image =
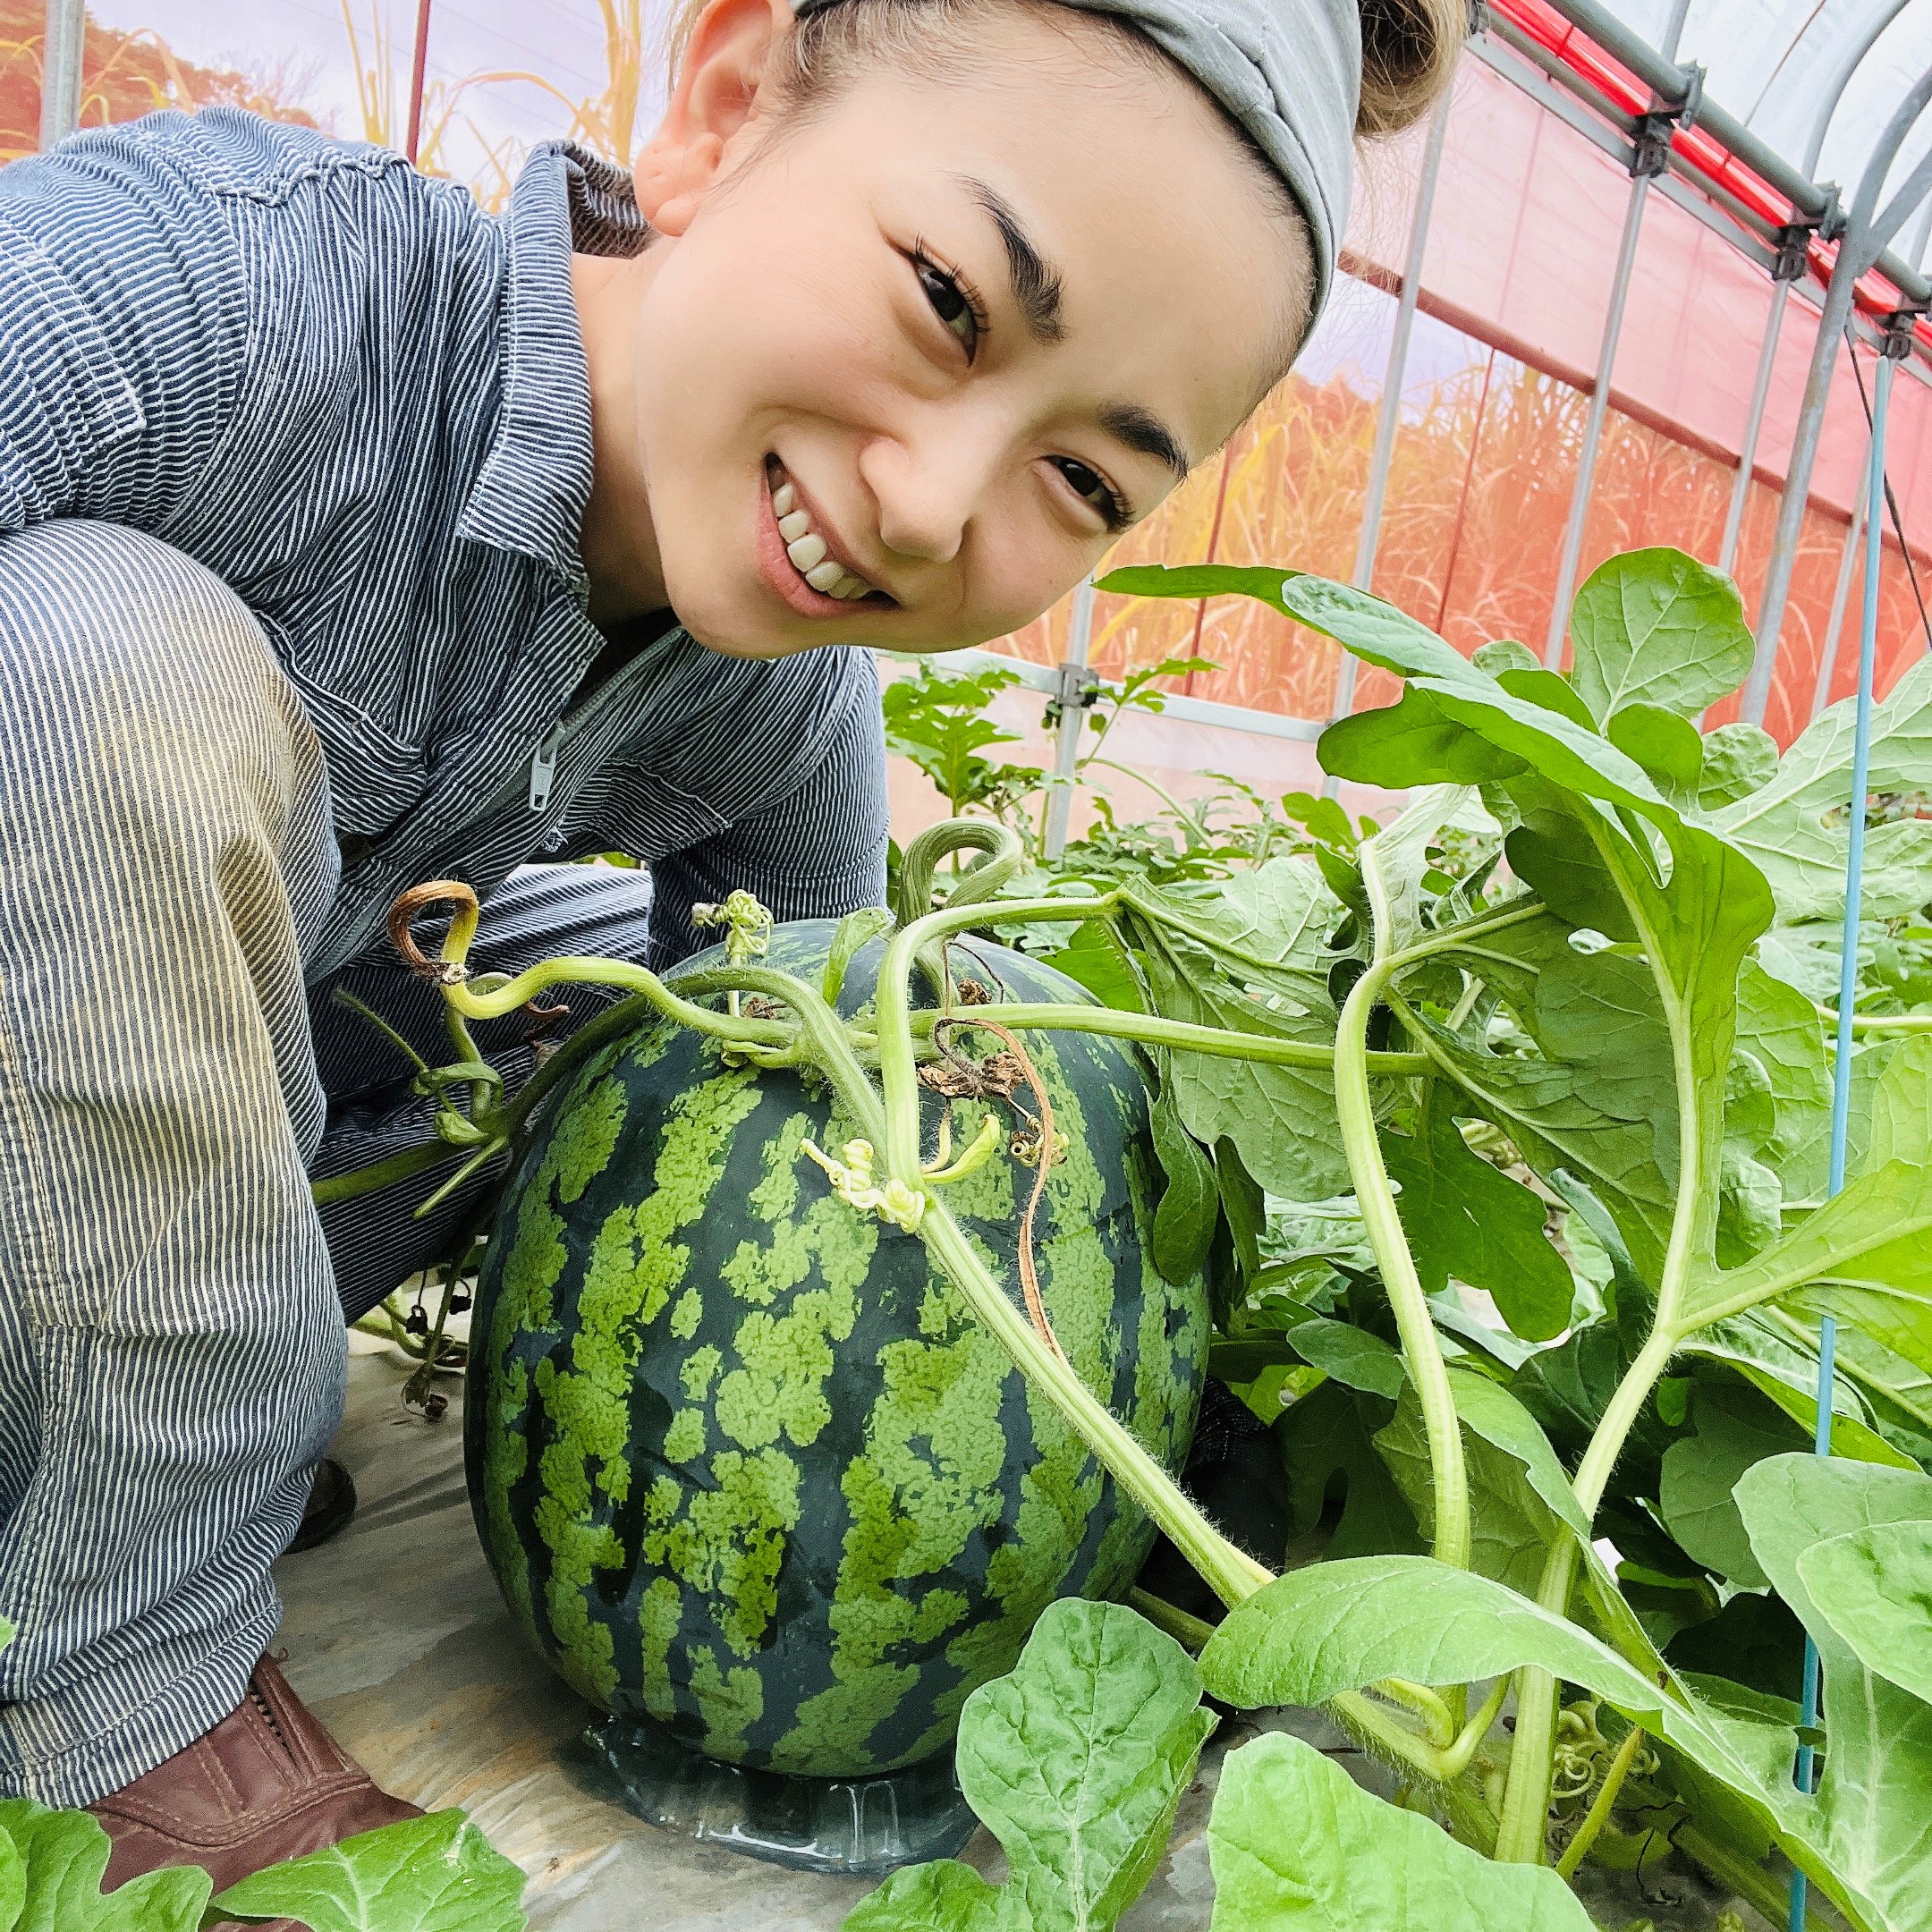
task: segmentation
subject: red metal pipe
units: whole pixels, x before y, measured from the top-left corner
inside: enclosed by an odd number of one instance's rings
[[[418,0],[416,18],[405,153],[413,165],[418,160],[426,75],[427,51],[432,0]]]
[[[1653,97],[1648,86],[1543,0],[1488,0],[1493,9],[1632,118],[1650,111]],[[1792,222],[1795,212],[1789,199],[1705,129],[1676,127],[1672,133],[1671,150],[1690,174],[1718,187],[1766,220],[1781,226]],[[1903,297],[1889,278],[1875,270],[1858,281],[1854,299],[1859,312],[1876,318],[1889,316],[1901,309]],[[1838,247],[1812,236],[1807,250],[1808,268],[1821,284],[1828,284]],[[1914,326],[1915,339],[1932,355],[1932,319],[1921,318]]]

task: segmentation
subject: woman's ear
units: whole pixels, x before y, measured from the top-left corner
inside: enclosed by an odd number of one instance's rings
[[[663,120],[633,165],[633,178],[638,208],[657,233],[675,236],[683,233],[708,191],[722,177],[758,111],[758,99],[772,47],[793,24],[792,0],[710,0],[691,30],[675,85]]]

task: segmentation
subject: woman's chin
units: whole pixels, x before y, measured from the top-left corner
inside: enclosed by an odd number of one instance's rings
[[[773,627],[699,610],[688,616],[681,606],[676,607],[679,622],[696,641],[718,656],[746,660],[769,660],[796,654],[833,639],[781,633]]]

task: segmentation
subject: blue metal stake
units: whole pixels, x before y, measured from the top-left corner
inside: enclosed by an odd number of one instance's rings
[[[1885,496],[1885,442],[1894,360],[1888,352],[1881,356],[1875,380],[1870,450],[1864,573],[1847,853],[1845,905],[1843,918],[1830,1148],[1829,1191],[1834,1195],[1843,1186],[1846,1164],[1860,903],[1861,900]],[[1815,1453],[1823,1458],[1830,1455],[1835,1342],[1835,1320],[1822,1317]],[[1804,1656],[1801,1722],[1808,1731],[1818,1725],[1821,1663],[1816,1645],[1808,1634]],[[1805,1932],[1808,1885],[1804,1873],[1794,1870],[1791,1883],[1790,1932]],[[1799,1747],[1793,1779],[1799,1789],[1809,1793],[1815,1788],[1815,1751],[1808,1741]]]

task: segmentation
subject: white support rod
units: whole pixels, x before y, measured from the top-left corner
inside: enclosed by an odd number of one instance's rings
[[[1789,459],[1756,631],[1756,656],[1741,699],[1741,718],[1761,724],[1775,674],[1779,639],[1816,456],[1845,324],[1852,315],[1856,281],[1877,262],[1905,219],[1932,191],[1932,157],[1922,157],[1882,210],[1877,205],[1887,175],[1913,123],[1932,102],[1932,70],[1926,71],[1907,92],[1874,146],[1850,208],[1821,316]]]
[[[1055,686],[1060,696],[1053,784],[1047,802],[1043,844],[1048,860],[1058,859],[1068,841],[1080,739],[1085,724],[1085,709],[1077,698],[1078,677],[1088,666],[1091,643],[1095,591],[1090,576],[1075,588],[1072,605],[1067,650]]]
[[[1827,630],[1822,642],[1809,721],[1815,721],[1827,707],[1866,512],[1868,475],[1861,475],[1860,488],[1846,537],[1835,582]]]
[[[1399,428],[1402,386],[1419,299],[1436,189],[1439,176],[1450,114],[1450,101],[1446,97],[1435,109],[1420,173],[1403,267],[1397,309],[1377,410],[1377,426],[1356,558],[1351,580],[1357,589],[1370,590],[1396,431]],[[1339,706],[1336,716],[1345,715],[1347,706]]]
[[[1433,208],[1452,106],[1446,95],[1435,108],[1421,169],[1403,266],[1400,294],[1380,396],[1360,531],[1352,580],[1356,588],[1370,590],[1396,432],[1399,428],[1404,377],[1419,299]],[[1342,651],[1330,709],[1331,719],[1343,718],[1352,710],[1359,673],[1358,660]],[[1323,789],[1331,796],[1340,781],[1328,781]]]
[[[74,131],[78,123],[81,100],[85,24],[84,0],[47,0],[38,148],[45,152]]]
[[[1325,728],[1324,721],[1260,710],[1177,694],[1164,694],[1163,718],[1289,741],[1313,742]],[[1056,669],[979,648],[964,648],[945,654],[945,663],[970,672],[996,667],[1012,672],[1024,687],[1048,694],[1058,692],[1060,681]]]
[[[1727,575],[1733,573],[1755,465],[1755,458],[1774,369],[1775,355],[1790,292],[1789,280],[1775,281],[1750,402],[1741,445],[1738,473],[1733,484],[1718,560],[1718,569]]]
[[[1600,343],[1598,361],[1572,497],[1544,655],[1546,666],[1560,670],[1571,605],[1592,495],[1594,470],[1609,401],[1611,383],[1649,184],[1646,176],[1633,180]]]

